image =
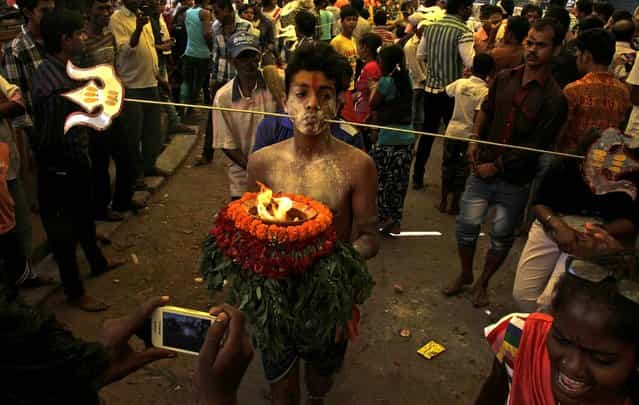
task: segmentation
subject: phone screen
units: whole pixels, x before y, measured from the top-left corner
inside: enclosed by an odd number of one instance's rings
[[[163,325],[163,346],[199,353],[200,350],[206,338],[208,330],[211,325],[211,320],[180,314],[168,312],[163,312],[162,327]]]

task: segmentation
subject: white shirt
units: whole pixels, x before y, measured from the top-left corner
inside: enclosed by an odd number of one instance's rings
[[[472,76],[469,78],[462,78],[457,80],[446,86],[446,92],[449,97],[455,97],[455,102],[454,111],[445,133],[446,136],[452,136],[468,138],[472,134],[475,116],[475,112],[479,110],[484,99],[487,95],[489,91],[486,81],[476,76]]]
[[[615,45],[615,53],[613,57],[613,61],[610,67],[610,71],[613,73],[616,78],[623,81],[627,78],[629,73],[626,69],[626,61],[630,55],[630,57],[635,57],[636,51],[632,48],[630,43],[628,42],[617,41]]]
[[[417,58],[417,50],[420,40],[416,35],[413,35],[407,42],[404,47],[404,51],[406,63],[413,86],[414,89],[423,89],[427,74],[427,67],[425,61]]]
[[[639,106],[634,105],[631,112],[626,130],[626,134],[635,137],[639,137]],[[626,83],[635,86],[639,86],[639,52],[636,58],[635,57],[635,62],[631,71],[626,79]]]
[[[263,114],[247,114],[214,110],[212,114],[213,122],[213,147],[220,149],[239,150],[247,159],[253,148],[258,125],[263,118]],[[248,110],[271,112],[276,112],[276,103],[260,74],[256,87],[248,98],[244,96],[239,87],[239,80],[236,78],[228,82],[218,90],[215,96],[213,105],[215,106]],[[231,197],[241,197],[243,193],[247,191],[247,171],[240,166],[232,162],[228,166],[229,185]]]

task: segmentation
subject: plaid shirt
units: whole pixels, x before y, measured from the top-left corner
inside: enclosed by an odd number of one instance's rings
[[[25,101],[26,110],[26,114],[15,118],[12,121],[13,126],[17,128],[30,127],[34,125],[30,115],[33,113],[32,100],[32,78],[36,70],[44,60],[45,51],[42,44],[35,41],[24,24],[18,36],[4,46],[2,61],[1,63],[4,77],[10,82],[20,87]]]
[[[236,16],[235,17],[235,27],[233,32],[225,37],[224,32],[223,25],[218,19],[214,22],[212,27],[213,35],[212,47],[211,51],[212,57],[212,70],[211,74],[212,82],[219,84],[224,84],[235,77],[235,70],[231,64],[231,60],[227,45],[228,38],[236,32],[241,31],[250,31],[252,28],[251,23]]]

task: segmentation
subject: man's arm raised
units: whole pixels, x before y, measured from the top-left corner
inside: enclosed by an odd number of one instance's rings
[[[354,188],[352,196],[352,203],[354,230],[353,235],[353,247],[366,259],[372,258],[378,253],[379,247],[379,241],[376,228],[377,220],[377,174],[375,165],[371,157],[365,156],[358,165],[354,177]]]

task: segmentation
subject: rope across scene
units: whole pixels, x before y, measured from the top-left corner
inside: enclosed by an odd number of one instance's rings
[[[338,124],[346,124],[358,127],[363,127],[375,129],[382,129],[413,134],[419,136],[427,136],[467,142],[473,142],[487,145],[520,150],[557,156],[580,159],[584,159],[584,156],[567,153],[546,150],[517,145],[512,145],[483,140],[442,135],[442,134],[399,128],[378,125],[337,120],[327,120],[327,122]],[[291,117],[287,114],[242,109],[191,104],[169,102],[131,98],[124,98],[124,101],[147,104],[166,105],[171,105],[181,107],[223,111],[248,114],[258,114],[277,117]]]

